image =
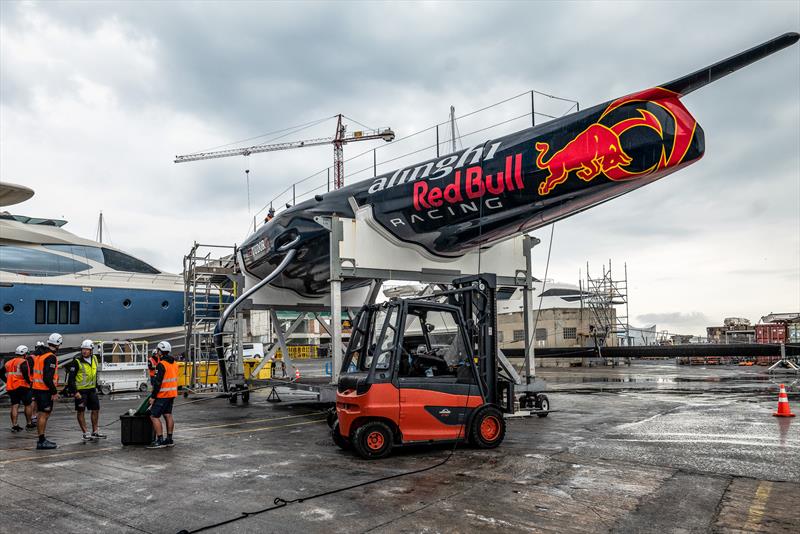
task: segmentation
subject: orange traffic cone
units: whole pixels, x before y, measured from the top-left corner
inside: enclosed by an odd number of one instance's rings
[[[301,376],[300,372],[298,368],[295,368],[295,380],[300,380]]]
[[[785,389],[785,385],[781,384],[778,402],[778,407],[777,412],[773,413],[773,416],[782,417],[795,417],[795,414],[791,412],[788,400],[788,396]]]

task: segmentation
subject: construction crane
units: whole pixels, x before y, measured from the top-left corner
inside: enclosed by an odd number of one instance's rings
[[[299,148],[332,144],[334,148],[334,188],[339,190],[344,184],[343,146],[351,142],[381,139],[387,142],[394,140],[395,135],[391,128],[381,128],[373,130],[354,131],[351,136],[346,136],[346,125],[342,123],[343,116],[339,114],[337,118],[336,136],[281,143],[256,145],[249,147],[198,153],[176,156],[174,162],[178,163],[236,156],[248,156],[255,153],[267,152]]]

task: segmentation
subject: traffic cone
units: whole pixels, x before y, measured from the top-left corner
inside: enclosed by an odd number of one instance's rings
[[[301,376],[300,372],[298,368],[295,368],[295,380],[300,380]]]
[[[793,417],[796,415],[791,412],[788,400],[788,396],[785,389],[785,385],[781,384],[780,389],[778,403],[778,407],[777,412],[773,413],[773,416],[782,417]]]

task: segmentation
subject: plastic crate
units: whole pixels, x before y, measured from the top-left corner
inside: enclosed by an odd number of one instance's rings
[[[151,443],[154,438],[154,434],[151,420],[149,415],[134,415],[124,414],[120,416],[121,430],[121,439],[122,445],[146,445]]]

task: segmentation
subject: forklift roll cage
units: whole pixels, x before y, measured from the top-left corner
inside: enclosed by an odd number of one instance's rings
[[[429,325],[424,318],[430,312],[442,312],[450,314],[455,318],[457,339],[453,343],[463,348],[464,354],[458,356],[458,366],[468,366],[470,371],[469,382],[462,370],[455,382],[455,389],[467,390],[461,394],[480,395],[484,403],[493,404],[505,411],[513,411],[513,383],[503,380],[498,381],[496,362],[497,355],[495,301],[496,282],[493,275],[483,274],[454,280],[452,289],[441,291],[428,296],[391,300],[383,303],[362,306],[354,322],[354,327],[341,370],[340,390],[354,386],[362,394],[374,383],[391,383],[399,388],[411,377],[400,377],[400,361],[404,356],[411,357],[404,345],[407,340],[408,317],[419,315],[421,335],[428,351],[436,352],[432,346]],[[414,379],[421,388],[426,383],[440,383],[439,390],[448,389],[439,377],[419,376]],[[394,330],[391,345],[383,347],[391,330]],[[508,395],[505,404],[498,397],[501,390]],[[382,315],[383,325],[374,324]]]

